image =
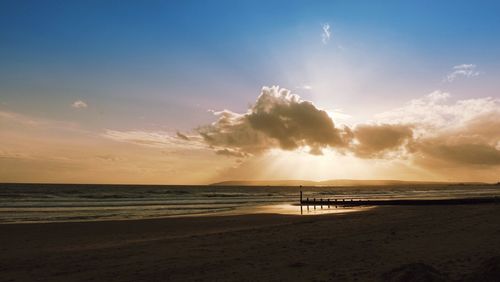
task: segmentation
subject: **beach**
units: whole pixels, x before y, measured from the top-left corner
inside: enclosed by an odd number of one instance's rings
[[[309,216],[262,214],[219,216],[207,216],[136,220],[16,224],[0,224],[0,281],[7,281],[498,281],[500,274],[500,204],[485,204],[480,205],[420,206],[394,206],[376,207],[358,212]]]

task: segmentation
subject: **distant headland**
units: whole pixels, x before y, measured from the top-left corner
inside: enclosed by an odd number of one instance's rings
[[[209,184],[213,186],[370,186],[393,185],[490,185],[490,183],[478,182],[450,182],[428,181],[416,181],[394,180],[365,180],[343,179],[335,179],[331,180],[318,181],[300,180],[234,180],[218,182]]]

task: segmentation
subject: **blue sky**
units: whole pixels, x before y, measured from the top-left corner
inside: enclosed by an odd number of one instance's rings
[[[0,9],[0,61],[2,102],[12,105],[16,110],[58,115],[58,111],[47,111],[56,100],[86,99],[103,107],[102,111],[122,117],[121,107],[127,106],[133,115],[128,115],[134,125],[133,116],[138,119],[143,107],[150,108],[150,122],[162,123],[162,119],[178,118],[178,109],[192,109],[198,114],[178,126],[185,130],[206,118],[205,108],[242,110],[253,101],[263,85],[279,85],[290,89],[309,82],[298,78],[308,59],[323,56],[324,68],[335,68],[339,60],[357,70],[368,69],[379,74],[372,76],[393,86],[372,85],[349,93],[330,93],[321,95],[363,97],[370,100],[403,96],[398,102],[440,87],[439,82],[452,66],[464,63],[475,63],[492,77],[500,63],[496,51],[500,49],[500,23],[498,19],[500,5],[494,1],[416,1],[412,3],[396,1],[274,1],[2,1]],[[330,23],[332,36],[328,46],[323,46],[320,36],[323,23]],[[328,106],[357,111],[347,106],[354,101],[341,98],[332,98]],[[460,88],[458,96],[475,95]],[[165,112],[172,112],[172,117],[164,116]],[[398,84],[409,85],[408,90]],[[300,93],[307,98],[311,93]],[[203,111],[193,105],[198,103]]]
[[[337,121],[351,126],[373,120],[377,114],[389,111],[437,90],[451,93],[451,101],[489,97],[499,98],[500,3],[496,1],[87,1],[15,1],[5,0],[0,2],[0,110],[33,117],[74,123],[97,134],[109,129],[142,131],[195,132],[198,127],[215,121],[216,117],[209,111],[228,109],[242,114],[255,102],[263,86],[278,85],[288,89],[325,110],[344,114],[350,118]],[[83,101],[87,107],[75,109],[72,105],[77,101]],[[461,74],[451,81],[447,80],[448,75],[458,70]],[[323,38],[325,25],[329,26],[327,39]],[[469,69],[453,69],[467,64]]]

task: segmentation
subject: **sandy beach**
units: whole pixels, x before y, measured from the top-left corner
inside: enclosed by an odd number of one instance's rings
[[[234,216],[192,217],[149,220],[67,223],[0,225],[0,281],[7,281],[388,281],[498,281],[500,273],[500,204],[461,206],[416,206],[380,207],[356,213],[310,216],[290,216],[265,214]]]

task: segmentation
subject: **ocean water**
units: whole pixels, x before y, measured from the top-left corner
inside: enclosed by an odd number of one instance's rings
[[[0,184],[0,223],[19,223],[77,221],[113,220],[139,219],[220,214],[239,214],[265,212],[300,214],[300,207],[294,206],[299,200],[299,187],[250,187],[180,186],[125,185],[17,184]],[[303,197],[339,199],[428,199],[500,196],[500,186],[486,185],[420,185],[410,186],[399,186],[335,187],[302,187]],[[329,210],[329,212],[345,211],[347,210]]]

